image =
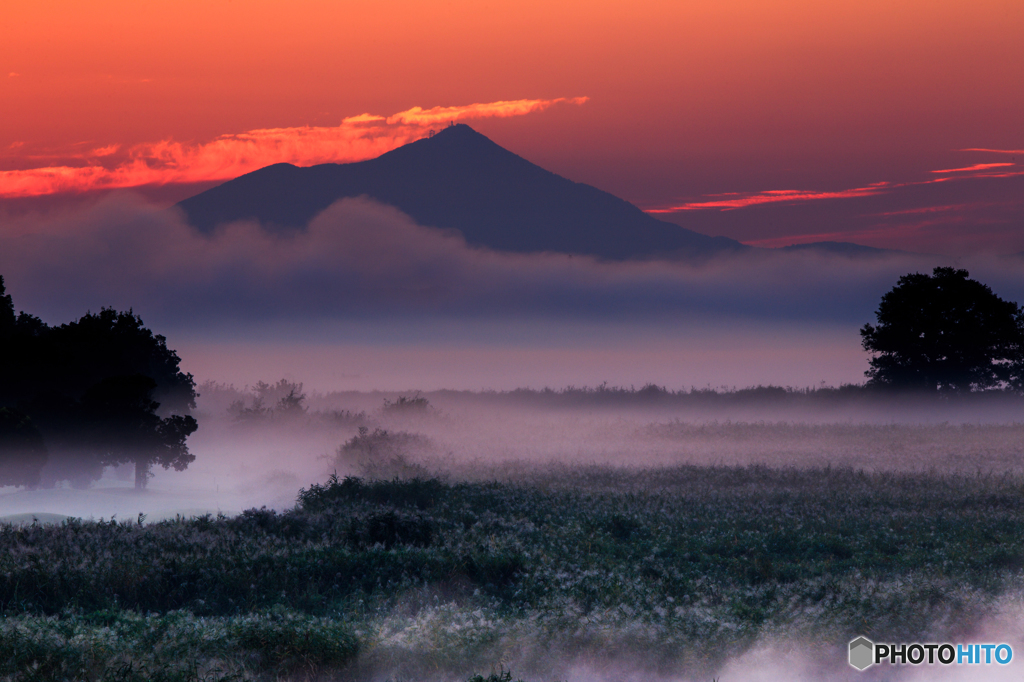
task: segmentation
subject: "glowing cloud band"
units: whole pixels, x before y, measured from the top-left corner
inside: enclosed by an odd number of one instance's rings
[[[951,180],[1005,178],[1024,176],[1024,171],[1007,170],[1018,165],[1014,163],[990,163],[988,164],[976,164],[968,167],[929,171],[944,176],[921,181],[896,183],[883,181],[863,187],[834,191],[794,190],[772,190],[749,193],[735,193],[708,195],[702,200],[684,203],[677,205],[644,209],[649,214],[664,214],[700,210],[732,210],[765,204],[867,197],[885,193],[899,188],[946,182]],[[995,173],[995,169],[1007,169]],[[959,175],[947,175],[954,173]]]
[[[867,187],[829,192],[797,190],[771,190],[758,193],[741,195],[731,195],[732,198],[715,199],[708,201],[691,202],[675,206],[661,208],[647,209],[646,212],[656,214],[671,213],[694,210],[720,209],[725,210],[742,208],[759,204],[871,196],[881,193],[890,185],[884,182],[874,184]]]
[[[197,183],[230,179],[275,163],[289,163],[304,166],[326,163],[344,163],[372,158],[427,135],[431,127],[457,120],[519,116],[543,110],[559,103],[582,105],[588,97],[545,100],[513,100],[454,107],[414,108],[387,117],[367,114],[346,118],[336,127],[299,127],[260,129],[221,136],[205,144],[188,145],[168,140],[137,145],[118,155],[119,145],[113,144],[78,155],[83,166],[53,166],[0,172],[0,197],[11,198],[176,183]],[[109,160],[108,165],[99,164],[100,159]]]
[[[935,170],[929,172],[939,174],[972,172],[981,171],[995,168],[1015,166],[1015,163],[988,163],[986,164],[975,164],[971,166],[959,168]]]

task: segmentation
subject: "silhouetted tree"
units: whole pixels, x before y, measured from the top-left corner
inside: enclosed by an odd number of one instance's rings
[[[1021,352],[1024,347],[1024,315],[1016,303],[1002,300],[987,286],[970,278],[967,270],[938,266],[931,275],[916,273],[902,276],[894,288],[883,296],[876,314],[877,326],[866,324],[861,331],[863,349],[874,354],[867,375],[870,384],[928,391],[965,392],[1020,383]]]
[[[40,473],[47,460],[47,452],[41,433],[31,422],[27,416],[9,408],[0,408],[0,485],[36,487],[40,482]]]
[[[197,422],[190,416],[174,415],[162,419],[156,414],[159,404],[151,398],[157,383],[145,375],[106,378],[88,390],[81,400],[86,440],[94,450],[101,465],[110,466],[132,462],[135,467],[135,487],[140,490],[146,486],[153,464],[182,471],[195,459],[185,444],[185,439],[197,429]]]
[[[184,440],[197,429],[195,420],[186,413],[195,406],[195,383],[192,376],[179,370],[180,357],[166,346],[165,338],[150,331],[133,311],[121,312],[106,308],[59,327],[51,327],[25,312],[15,317],[13,304],[0,276],[0,407],[15,408],[28,417],[51,453],[42,483],[69,480],[75,485],[86,485],[100,476],[105,466],[129,462],[136,463],[136,487],[144,487],[153,464],[183,470],[192,460]],[[16,450],[0,442],[0,458]]]
[[[14,310],[12,297],[6,291],[4,281],[2,276],[0,276],[0,341],[7,340],[13,335],[16,321]]]
[[[254,424],[277,418],[292,419],[306,415],[307,409],[304,403],[306,396],[301,382],[296,383],[281,379],[275,385],[260,380],[252,389],[254,396],[250,406],[246,407],[244,400],[234,400],[228,408],[228,413],[232,415],[237,422]]]
[[[297,389],[291,389],[288,394],[282,397],[279,401],[275,411],[285,417],[292,417],[304,415],[306,412],[306,408],[303,404],[306,397],[301,391],[301,383]]]
[[[149,377],[156,383],[153,396],[167,413],[186,413],[195,407],[195,383],[192,375],[181,372],[179,368],[180,359],[175,352],[167,348],[165,336],[153,334],[132,311],[121,312],[105,307],[98,313],[88,313],[78,320],[53,329],[58,342],[69,354],[68,381],[77,387],[86,386],[91,387],[105,377],[141,375]]]

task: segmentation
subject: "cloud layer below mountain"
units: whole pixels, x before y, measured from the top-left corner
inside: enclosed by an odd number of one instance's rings
[[[721,258],[699,264],[660,262],[601,263],[589,258],[555,254],[517,255],[469,248],[457,233],[419,226],[397,210],[362,199],[341,200],[316,217],[306,230],[283,236],[268,235],[255,223],[234,223],[207,237],[197,234],[177,213],[152,207],[129,195],[120,195],[81,211],[7,219],[0,237],[0,270],[21,307],[60,319],[102,306],[133,307],[162,324],[309,318],[374,318],[396,316],[567,316],[586,319],[629,319],[658,317],[793,319],[844,322],[863,319],[901,272],[929,267],[933,259],[911,256],[854,259],[807,253],[764,252]],[[1013,288],[1010,268],[990,259],[983,268],[1013,290],[999,292],[1011,297],[1024,293],[1020,279]]]
[[[662,340],[685,336],[705,350],[705,361],[728,365],[730,340],[734,360],[745,347],[750,362],[769,364],[794,348],[811,360],[815,336],[831,348],[848,336],[843,353],[859,353],[856,329],[871,318],[880,296],[906,271],[929,271],[943,259],[905,255],[862,258],[762,251],[698,263],[644,262],[609,263],[558,254],[515,255],[469,248],[458,233],[420,226],[399,211],[364,199],[342,199],[314,219],[305,231],[271,237],[255,223],[230,224],[208,237],[196,233],[177,212],[158,209],[129,194],[109,198],[85,210],[4,219],[0,242],[0,269],[17,306],[56,324],[103,306],[134,309],[156,330],[198,344],[272,341],[330,346],[341,338],[373,355],[382,343],[438,348],[467,343],[521,348],[602,346],[593,359],[595,365],[615,365],[615,358],[600,355],[612,347],[656,355],[653,345],[644,352],[637,340],[657,346]],[[1005,298],[1024,301],[1024,284],[1017,259],[990,258],[958,263]],[[758,349],[768,354],[760,360],[749,354]],[[554,367],[561,361],[548,357],[542,361]]]

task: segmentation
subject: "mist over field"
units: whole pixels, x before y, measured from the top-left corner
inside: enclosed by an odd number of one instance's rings
[[[310,551],[320,532],[312,496],[296,506],[299,488],[326,495],[373,495],[338,522],[349,545],[383,519],[393,519],[399,544],[352,545],[377,562],[412,561],[448,547],[447,533],[467,533],[454,547],[522,564],[524,590],[474,572],[504,568],[443,568],[455,575],[436,582],[388,578],[395,586],[364,596],[372,606],[350,606],[347,618],[366,648],[338,679],[465,680],[471,672],[509,667],[518,678],[586,682],[621,680],[865,680],[845,664],[844,637],[867,626],[880,636],[1004,642],[1020,647],[1021,604],[1016,533],[1024,467],[1021,399],[1005,395],[954,402],[924,398],[847,395],[839,389],[706,391],[597,388],[554,391],[313,392],[286,380],[242,388],[210,382],[200,385],[199,430],[188,442],[197,459],[184,473],[158,470],[144,493],[132,491],[130,476],[111,471],[88,490],[3,491],[0,513],[19,523],[57,520],[51,514],[122,519],[132,533],[174,534],[172,557],[190,542],[179,534],[195,532],[200,547],[212,543],[210,520],[160,529],[160,519],[225,514],[241,532],[282,539],[273,556]],[[982,679],[960,671],[881,668],[867,672],[866,679]],[[176,624],[166,635],[168,652],[189,628],[216,628],[225,606],[189,606],[204,622]],[[918,536],[947,514],[941,550],[898,549],[902,532]],[[359,477],[367,487],[334,494],[329,475]],[[442,536],[421,549],[414,537],[418,523]],[[274,593],[255,578],[248,599],[261,604]],[[435,497],[419,501],[416,480],[431,480]],[[976,539],[1002,533],[1004,546],[978,548]],[[115,621],[112,626],[130,641],[134,621]],[[288,595],[316,602],[318,598],[287,582]],[[326,627],[287,616],[287,628]],[[985,670],[985,679],[1003,679],[1004,670]],[[284,540],[293,532],[313,532],[312,538]],[[83,643],[97,635],[83,622]],[[508,611],[523,599],[527,612]],[[899,555],[908,568],[888,566]],[[867,582],[856,570],[875,571]],[[133,531],[141,511],[146,525]],[[299,406],[285,399],[305,395]]]
[[[954,402],[911,396],[848,395],[832,387],[800,392],[778,388],[669,391],[656,385],[634,388],[609,387],[502,391],[314,391],[282,379],[252,387],[206,381],[200,385],[197,412],[200,428],[188,441],[196,460],[183,472],[157,468],[146,492],[133,490],[131,464],[107,469],[102,480],[87,489],[23,490],[6,487],[0,497],[0,515],[23,521],[66,517],[134,519],[141,512],[153,521],[178,515],[233,514],[262,505],[282,512],[294,506],[299,488],[325,481],[331,474],[379,479],[439,476],[446,480],[497,480],[533,483],[562,478],[578,467],[641,472],[692,466],[863,470],[867,472],[1007,475],[1024,475],[1024,403],[1008,394]],[[303,399],[300,409],[282,411],[279,403],[293,388]]]

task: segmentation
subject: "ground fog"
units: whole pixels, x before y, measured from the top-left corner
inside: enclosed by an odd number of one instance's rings
[[[185,473],[158,471],[145,492],[133,491],[131,471],[112,469],[90,489],[0,491],[4,561],[0,605],[8,615],[0,644],[71,679],[132,679],[164,670],[167,679],[253,679],[465,680],[476,674],[527,680],[607,681],[1008,679],[1019,663],[1000,669],[875,668],[860,674],[845,665],[845,643],[861,633],[880,641],[1008,642],[1024,657],[1021,627],[1024,597],[1024,401],[1002,394],[945,399],[870,394],[859,388],[666,391],[658,386],[499,392],[312,392],[283,380],[244,387],[208,383],[200,387],[199,430],[188,442],[197,459]],[[67,517],[107,519],[107,523],[47,525]]]
[[[1024,469],[1024,401],[1007,394],[940,400],[909,396],[877,396],[852,387],[799,390],[776,388],[669,391],[653,385],[640,388],[569,388],[561,390],[390,392],[310,392],[299,382],[280,381],[240,387],[209,382],[201,386],[196,415],[201,427],[188,443],[197,460],[184,472],[158,470],[145,493],[134,492],[131,465],[108,469],[92,488],[27,491],[6,487],[0,495],[0,515],[46,519],[63,515],[90,518],[135,518],[142,512],[152,520],[182,515],[233,513],[261,505],[282,511],[294,505],[297,490],[333,474],[379,478],[440,476],[446,480],[494,480],[541,479],[547,466],[598,465],[630,469],[687,465],[797,467],[840,467],[871,471],[961,473],[1021,473]]]

